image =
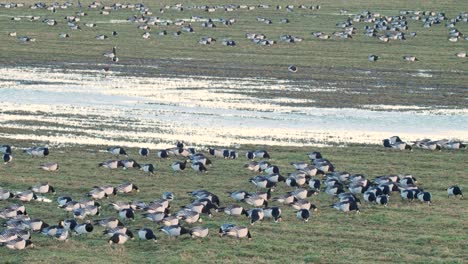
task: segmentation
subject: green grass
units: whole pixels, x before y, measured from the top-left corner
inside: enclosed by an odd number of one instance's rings
[[[336,165],[337,170],[364,174],[370,179],[383,174],[408,173],[416,176],[421,186],[432,193],[434,202],[432,207],[417,202],[410,204],[400,201],[399,194],[392,194],[388,208],[363,203],[360,214],[345,214],[328,207],[333,201],[325,192],[309,199],[321,208],[308,223],[299,222],[291,208],[283,207],[283,221],[279,223],[265,221],[250,227],[253,237],[251,241],[217,237],[218,226],[228,221],[243,225],[249,225],[246,217],[228,219],[224,214],[216,213],[212,219],[203,216],[203,224],[210,228],[209,238],[203,241],[193,240],[187,237],[172,240],[158,232],[159,243],[130,241],[121,246],[109,247],[99,227],[92,235],[71,238],[68,242],[59,242],[34,233],[32,238],[37,248],[16,252],[0,247],[3,262],[45,262],[75,263],[94,262],[99,263],[170,262],[200,263],[205,262],[242,263],[254,261],[261,263],[283,263],[322,262],[326,263],[363,262],[440,262],[463,263],[467,257],[465,218],[468,213],[465,200],[446,198],[446,188],[453,184],[468,187],[465,166],[467,150],[434,152],[417,150],[411,153],[387,150],[379,146],[352,146],[345,148],[315,148]],[[45,180],[55,186],[59,195],[71,195],[77,199],[83,198],[93,185],[112,184],[116,185],[126,181],[131,181],[139,186],[142,191],[136,194],[120,195],[103,201],[102,217],[116,216],[116,212],[107,206],[108,202],[116,200],[128,201],[135,200],[149,201],[159,198],[164,191],[173,191],[177,195],[171,206],[175,210],[192,199],[185,192],[197,189],[206,189],[220,196],[222,204],[234,203],[225,192],[243,189],[254,192],[254,187],[246,180],[256,175],[241,167],[246,161],[243,156],[238,160],[214,159],[208,174],[198,175],[190,169],[174,177],[169,166],[174,160],[156,160],[153,153],[150,158],[137,157],[137,149],[130,149],[129,154],[141,163],[154,163],[158,169],[156,175],[148,177],[137,171],[129,170],[111,171],[96,167],[98,163],[111,158],[110,154],[97,152],[106,147],[86,146],[72,146],[61,148],[52,148],[50,156],[44,159],[28,157],[19,150],[14,151],[15,160],[10,164],[0,166],[1,187],[22,190]],[[294,171],[288,162],[307,160],[305,153],[312,150],[308,148],[294,148],[266,147],[273,157],[272,163],[280,166],[283,174]],[[55,223],[67,217],[65,212],[57,208],[55,202],[51,204],[33,202],[25,204],[32,217],[44,219],[49,223]],[[63,169],[55,173],[48,173],[37,169],[37,165],[47,161],[59,162]],[[135,222],[129,224],[131,229],[145,226],[154,229],[159,227],[138,215]],[[30,147],[33,142],[21,141],[10,142],[17,147]],[[273,196],[287,192],[292,189],[280,184]],[[249,149],[262,148],[266,146],[243,146],[241,152]],[[0,206],[4,207],[14,201],[2,201]]]
[[[287,95],[293,98],[315,99],[317,107],[358,107],[363,104],[414,105],[441,108],[458,108],[466,106],[466,80],[467,72],[466,59],[456,58],[455,53],[467,50],[465,39],[455,43],[448,42],[448,29],[442,24],[426,29],[422,27],[422,22],[408,19],[409,30],[418,32],[417,38],[408,37],[407,41],[393,41],[386,43],[363,35],[363,29],[366,23],[354,23],[358,33],[350,40],[335,39],[320,40],[312,36],[311,32],[322,31],[328,34],[340,30],[335,24],[345,20],[348,16],[339,14],[341,9],[348,9],[351,15],[367,10],[385,15],[399,15],[399,10],[431,10],[443,12],[451,19],[468,7],[466,1],[358,1],[333,1],[306,3],[296,0],[287,2],[296,6],[295,11],[277,10],[273,7],[283,2],[270,0],[261,2],[272,5],[269,9],[257,8],[251,11],[242,9],[231,12],[218,11],[210,13],[199,10],[187,9],[181,12],[170,9],[161,14],[157,10],[172,2],[145,3],[159,18],[173,20],[195,16],[218,18],[235,18],[238,22],[228,28],[218,23],[218,27],[210,29],[202,28],[199,21],[192,23],[195,33],[184,33],[178,38],[171,34],[181,28],[177,26],[152,26],[152,38],[148,40],[141,38],[143,31],[137,29],[137,23],[110,24],[109,20],[124,20],[138,12],[131,10],[118,10],[107,16],[100,15],[99,10],[83,8],[88,14],[78,24],[82,25],[82,31],[70,31],[63,18],[76,12],[77,8],[58,10],[56,14],[46,10],[32,10],[26,7],[14,9],[0,9],[0,66],[41,66],[69,69],[77,68],[100,69],[110,62],[101,55],[116,45],[118,49],[119,65],[111,67],[125,74],[140,75],[197,75],[239,77],[271,77],[283,79],[289,78],[308,87],[338,87],[344,89],[338,99],[334,91],[311,92],[297,91]],[[258,46],[244,37],[246,32],[263,33],[270,39],[278,41],[280,35],[289,34],[303,37],[305,41],[295,44],[279,43],[271,47]],[[19,36],[27,35],[38,39],[33,43],[21,44],[13,37],[8,37],[7,32],[16,31]],[[42,20],[33,22],[27,20],[11,21],[11,16],[40,15]],[[198,39],[210,35],[218,40],[215,44],[206,46],[198,45]],[[221,5],[227,2],[210,0],[201,2],[181,1],[185,6],[194,4]],[[120,36],[103,41],[93,38],[99,34],[110,34],[115,29]],[[296,8],[301,4],[321,4],[321,10],[307,10]],[[235,47],[222,46],[221,41],[226,38],[234,39],[239,44]],[[59,24],[52,27],[40,22],[45,18],[56,18]],[[405,62],[401,57],[408,54],[416,56],[420,61],[413,63]],[[300,70],[289,77],[287,70],[288,64],[296,64]],[[257,17],[271,18],[275,22],[270,25],[255,21]],[[468,23],[460,22],[455,27],[463,33],[468,31]],[[377,54],[381,58],[376,62],[369,62],[366,57],[370,54]],[[72,34],[70,39],[61,39],[57,36],[61,32]],[[97,28],[86,28],[84,22],[97,22]],[[276,95],[263,92],[250,96],[267,97]],[[432,77],[417,77],[420,70],[432,75]],[[278,24],[279,19],[290,18],[290,24]],[[158,36],[157,32],[167,29],[169,36]],[[257,5],[253,0],[244,4]],[[27,0],[26,5],[35,2]],[[102,3],[111,4],[111,0]]]

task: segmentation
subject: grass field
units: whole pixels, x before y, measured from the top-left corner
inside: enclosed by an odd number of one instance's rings
[[[294,171],[288,162],[308,160],[305,153],[316,149],[335,164],[338,170],[364,174],[370,179],[380,175],[404,173],[411,174],[417,178],[420,186],[433,194],[433,206],[417,203],[409,204],[401,201],[398,193],[392,194],[388,207],[362,204],[361,214],[345,214],[328,207],[334,200],[323,192],[309,199],[320,208],[307,224],[296,219],[293,208],[283,207],[283,221],[279,223],[264,221],[251,227],[253,241],[219,238],[216,231],[225,221],[248,226],[248,219],[244,217],[228,219],[223,213],[217,213],[210,219],[205,216],[202,224],[210,228],[209,239],[198,241],[185,236],[173,241],[159,231],[157,243],[131,241],[122,246],[110,247],[98,227],[92,235],[71,238],[68,242],[59,242],[34,233],[32,238],[37,248],[16,252],[0,247],[3,262],[82,263],[86,262],[105,263],[113,262],[124,263],[144,262],[241,263],[254,261],[260,263],[290,263],[399,262],[426,263],[430,262],[463,263],[467,257],[467,238],[465,219],[468,214],[465,200],[447,199],[446,188],[453,184],[468,186],[465,167],[467,150],[434,152],[417,150],[413,152],[390,151],[379,146],[355,146],[344,148],[286,148],[266,147],[272,156],[271,163],[279,166],[283,174]],[[22,191],[37,183],[47,181],[57,189],[57,195],[70,195],[77,199],[82,198],[94,185],[111,184],[117,185],[125,181],[131,181],[142,189],[138,194],[120,195],[103,201],[102,217],[117,215],[106,203],[117,200],[122,201],[142,200],[147,202],[159,198],[164,191],[172,191],[177,195],[172,205],[173,210],[191,201],[186,192],[197,189],[206,189],[218,195],[224,205],[234,203],[225,192],[243,189],[250,191],[256,190],[247,180],[256,175],[241,167],[246,161],[245,157],[235,160],[214,159],[208,174],[198,175],[190,169],[174,177],[169,165],[175,160],[156,160],[153,153],[149,159],[137,156],[137,149],[130,149],[129,154],[141,163],[154,163],[158,172],[153,176],[145,176],[140,171],[122,170],[111,171],[96,167],[98,163],[111,158],[110,154],[98,151],[107,147],[85,146],[51,149],[51,155],[44,159],[29,157],[18,149],[14,151],[15,160],[11,163],[0,167],[1,187]],[[31,217],[44,219],[49,223],[54,223],[67,217],[65,212],[57,208],[55,201],[50,204],[35,202],[25,203]],[[58,162],[63,168],[54,174],[37,169],[38,165],[47,161]],[[155,229],[159,227],[137,215],[136,221],[129,224],[131,229],[145,226]],[[272,196],[281,194],[292,189],[281,183]],[[18,148],[31,146],[31,141],[10,142]],[[242,146],[241,153],[249,149],[262,148],[266,146]],[[0,206],[4,207],[13,201],[2,201]]]
[[[145,128],[137,118],[96,115],[83,117],[79,107],[72,105],[74,115],[48,113],[19,104],[16,109],[1,108],[0,113],[4,126],[0,126],[0,135],[12,135],[1,139],[0,143],[15,145],[13,162],[0,166],[0,187],[20,191],[41,182],[48,182],[58,190],[52,203],[29,202],[25,205],[31,217],[43,219],[51,225],[70,216],[56,207],[55,198],[60,195],[70,195],[77,199],[83,198],[93,186],[131,181],[142,189],[138,194],[119,195],[103,202],[102,217],[117,215],[107,202],[142,200],[148,202],[159,198],[164,191],[172,191],[177,195],[171,207],[175,209],[192,201],[186,191],[205,189],[218,195],[223,205],[234,203],[225,192],[239,190],[256,191],[248,179],[256,175],[243,168],[245,150],[267,149],[273,157],[271,163],[279,166],[283,174],[294,171],[289,162],[308,160],[305,152],[318,151],[335,164],[337,170],[364,174],[370,179],[385,174],[412,174],[419,180],[419,186],[432,193],[433,205],[401,202],[398,192],[393,194],[387,207],[363,203],[360,214],[345,214],[328,207],[335,201],[323,192],[309,199],[320,208],[306,224],[297,220],[293,208],[283,207],[283,221],[279,223],[264,221],[249,227],[253,237],[252,241],[221,238],[216,234],[220,225],[227,222],[248,226],[250,221],[246,217],[228,219],[223,213],[216,213],[212,219],[203,216],[203,224],[211,229],[208,239],[201,241],[185,237],[173,240],[158,232],[158,243],[132,241],[120,246],[109,247],[100,227],[88,236],[72,236],[68,242],[60,242],[34,233],[32,239],[37,248],[14,252],[0,246],[1,263],[181,263],[363,263],[386,262],[425,263],[465,263],[468,258],[467,200],[448,199],[446,189],[455,184],[467,188],[467,150],[434,152],[418,150],[411,152],[391,151],[380,146],[347,144],[343,147],[305,148],[241,145],[241,158],[234,160],[214,159],[208,174],[198,175],[190,169],[174,176],[169,165],[175,160],[157,160],[153,152],[150,158],[140,158],[135,148],[129,149],[130,156],[140,163],[154,163],[157,175],[149,176],[134,170],[109,171],[96,165],[114,157],[101,151],[109,146],[61,144],[52,141],[14,140],[15,135],[29,137],[71,137],[97,135],[92,131],[112,129],[113,140],[129,141],[128,134],[118,134],[130,122],[140,128]],[[288,1],[296,7],[293,12],[287,12],[282,1],[265,0],[260,3],[271,5],[268,9],[205,12],[187,9],[181,12],[169,8],[162,14],[157,10],[175,1],[144,2],[160,19],[167,20],[188,19],[192,17],[236,19],[236,23],[228,27],[219,24],[213,29],[202,28],[199,22],[193,22],[194,33],[183,33],[178,38],[172,35],[180,26],[152,26],[150,39],[143,39],[136,23],[123,23],[129,16],[138,15],[136,10],[118,10],[105,17],[96,9],[83,9],[89,14],[80,20],[81,31],[71,31],[63,18],[80,10],[75,7],[53,13],[46,10],[31,10],[27,6],[37,1],[25,0],[26,7],[11,9],[0,8],[0,68],[39,67],[63,70],[72,69],[94,70],[109,66],[114,75],[182,78],[195,75],[218,78],[222,78],[255,77],[248,80],[269,83],[286,79],[291,83],[288,91],[258,88],[223,91],[222,87],[216,87],[215,92],[249,96],[249,100],[282,97],[307,103],[293,105],[298,109],[312,106],[322,108],[358,108],[377,105],[423,107],[427,109],[459,109],[459,117],[467,107],[468,60],[454,56],[458,52],[467,52],[467,40],[461,39],[455,43],[448,42],[448,30],[443,23],[427,29],[422,27],[422,22],[408,19],[409,31],[417,31],[417,37],[386,43],[363,35],[364,22],[353,23],[358,32],[350,39],[318,40],[310,32],[322,31],[328,34],[341,30],[335,25],[348,17],[366,10],[384,15],[399,15],[400,10],[431,10],[444,13],[450,18],[468,10],[468,3],[462,0],[452,1],[419,0],[415,1],[341,1]],[[30,158],[20,150],[36,144],[51,144],[51,154],[46,158]],[[249,32],[263,34],[279,43],[270,47],[259,46],[244,37]],[[133,145],[141,141],[137,133],[167,133],[172,126],[161,122],[149,131],[136,130]],[[62,167],[57,173],[50,173],[37,169],[40,163],[57,161]],[[131,230],[146,226],[155,230],[159,227],[138,215],[135,222],[129,223]],[[1,90],[17,80],[7,75],[0,77],[0,101],[10,102]],[[178,1],[184,5],[223,5],[233,1],[185,1]],[[278,38],[284,34],[303,37],[304,41],[293,44],[281,43]],[[112,63],[101,54],[110,50],[117,45],[119,63]],[[37,42],[22,43],[7,34],[14,31],[20,36],[35,37]],[[166,143],[178,135],[161,135],[145,143]],[[203,46],[198,43],[200,37],[210,36],[218,39],[213,45]],[[292,189],[281,183],[272,196],[283,194]],[[455,27],[463,33],[468,35],[468,23],[460,21]],[[238,46],[228,48],[220,43],[227,38],[235,40]],[[308,10],[296,8],[301,4],[322,6],[320,10]],[[56,18],[57,26],[48,26],[40,21],[46,18]],[[414,55],[420,60],[413,63],[402,60],[403,55]],[[300,69],[294,74],[288,74],[287,66],[294,63]],[[270,25],[255,21],[257,17],[269,18],[274,22]],[[376,62],[367,61],[368,54],[377,54],[381,58]],[[28,21],[24,16],[42,16],[37,22]],[[108,34],[108,40],[95,40],[97,34]],[[112,77],[97,79],[96,84],[112,81]],[[82,130],[68,132],[70,122]],[[242,5],[259,5],[258,1],[242,1]],[[71,34],[69,39],[61,39],[58,35],[63,32]],[[0,201],[0,209],[15,201]],[[97,23],[95,28],[84,27],[85,22]],[[278,23],[281,18],[288,18],[291,22],[287,24]],[[442,113],[453,118],[455,127],[457,114]],[[168,30],[168,36],[156,35],[161,30]],[[23,17],[19,22],[10,19],[15,16]],[[120,34],[116,37],[109,36],[114,30]],[[284,6],[280,11],[273,7],[279,4]],[[195,90],[205,87],[183,87]],[[26,84],[16,89],[31,88]],[[341,9],[348,10],[347,14],[340,14]],[[100,1],[109,5],[115,1]],[[421,126],[416,119],[413,126]]]

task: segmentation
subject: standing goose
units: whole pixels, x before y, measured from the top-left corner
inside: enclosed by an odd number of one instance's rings
[[[125,234],[119,233],[115,233],[108,241],[109,244],[123,244],[129,240],[129,237]]]
[[[420,202],[424,202],[426,203],[430,206],[432,202],[431,199],[432,196],[431,193],[423,191],[422,189],[417,195],[418,200],[422,201]]]
[[[269,154],[266,150],[258,150],[254,152],[255,159],[256,158],[267,159],[271,159],[270,155]]]
[[[380,195],[376,197],[376,203],[382,205],[387,206],[389,199],[389,195]]]
[[[250,224],[253,225],[255,224],[255,222],[263,220],[264,216],[264,214],[263,209],[259,208],[255,208],[248,211],[247,210],[248,218],[250,218],[251,219]]]
[[[129,208],[126,208],[119,211],[119,217],[122,219],[126,220],[130,220],[134,221],[135,219],[135,215],[133,209]]]
[[[282,219],[281,214],[281,209],[278,207],[268,207],[263,209],[264,214],[264,218],[272,218],[276,222],[280,221]]]

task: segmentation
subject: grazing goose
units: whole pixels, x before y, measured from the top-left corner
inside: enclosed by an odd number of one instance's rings
[[[98,35],[94,38],[98,40],[103,40],[108,39],[108,36],[104,35]]]
[[[201,220],[200,215],[198,212],[187,210],[181,210],[176,213],[176,217],[177,217],[182,220],[191,225],[192,224],[198,222],[202,222],[202,218]]]
[[[110,218],[96,220],[95,219],[94,224],[97,225],[107,228],[115,228],[119,226],[123,226],[123,224],[121,221],[114,217],[110,217]]]
[[[241,206],[233,204],[228,206],[219,208],[215,211],[219,212],[223,212],[231,216],[237,216],[244,215],[248,216],[248,214],[246,210]]]
[[[197,226],[199,227],[195,227],[190,230],[189,233],[192,238],[197,238],[195,237],[203,238],[207,237],[208,233],[209,233],[209,229],[207,227]]]
[[[382,205],[387,206],[389,199],[389,195],[380,195],[376,197],[376,203]]]
[[[321,183],[322,182],[318,179],[309,179],[309,183],[308,184],[311,189],[317,191],[317,192],[320,191]]]
[[[229,156],[229,150],[225,149],[216,149],[210,148],[208,149],[210,154],[217,158],[228,158]]]
[[[296,212],[296,217],[299,219],[303,220],[304,222],[308,222],[309,219],[311,214],[309,213],[311,212],[307,209],[302,209]]]
[[[185,170],[187,162],[188,161],[180,162],[182,161],[177,161],[173,163],[172,162],[171,167],[175,174],[175,172],[176,172]]]
[[[129,240],[129,237],[125,234],[119,233],[115,233],[108,241],[109,244],[123,244]]]
[[[0,153],[7,154],[12,154],[12,149],[10,145],[1,145],[0,148]]]
[[[411,56],[407,55],[402,57],[404,58],[403,59],[407,61],[414,62],[414,61],[418,61],[418,60],[415,56]]]
[[[441,147],[438,143],[434,141],[430,141],[429,139],[425,139],[425,140],[418,141],[414,143],[414,146],[418,148],[430,150],[441,150]]]
[[[3,158],[2,156],[4,164],[7,164],[13,160],[13,156],[10,154],[3,154]]]
[[[125,149],[119,146],[113,146],[115,147],[108,148],[107,151],[113,155],[117,156],[122,155],[126,156],[127,158],[127,154],[125,150]]]
[[[203,164],[200,162],[194,162],[196,163],[192,163],[191,168],[198,173],[204,173],[202,172],[208,173],[208,171],[204,164]]]
[[[417,195],[418,200],[422,201],[420,202],[424,202],[426,203],[430,206],[432,202],[431,201],[431,197],[432,197],[431,193],[423,191],[422,189]]]
[[[268,204],[267,200],[266,200],[261,197],[249,197],[243,201],[247,202],[246,203],[251,205],[255,207],[259,207],[263,205],[265,207],[269,206],[268,205]]]
[[[154,165],[152,164],[143,164],[142,166],[141,164],[140,170],[144,171],[146,173],[150,174],[154,174]]]
[[[177,225],[173,225],[169,226],[165,226],[160,229],[160,231],[164,232],[166,234],[170,237],[177,237],[185,234],[189,234],[190,232],[189,230],[181,226]]]
[[[243,166],[251,171],[257,172],[261,172],[261,169],[259,163],[255,161],[252,161],[248,163]]]
[[[278,207],[268,207],[263,209],[264,217],[265,218],[270,218],[274,219],[275,222],[281,221],[282,217],[281,216],[281,209]]]
[[[288,205],[293,203],[298,200],[297,199],[292,193],[288,193],[277,197],[275,197],[272,199],[273,201]]]
[[[286,180],[286,178],[282,176],[278,173],[273,173],[275,174],[271,174],[267,176],[266,177],[268,181],[276,183],[281,182],[285,182]]]
[[[264,150],[256,150],[254,153],[255,158],[267,159],[271,159],[271,158],[268,152]]]
[[[158,212],[154,213],[143,213],[142,215],[144,218],[156,223],[160,223],[166,217],[168,217],[168,215],[163,212]]]
[[[265,169],[264,172],[268,174],[268,175],[272,175],[274,174],[279,175],[280,171],[279,167],[275,165],[271,165]]]
[[[290,162],[290,166],[291,165],[297,170],[302,170],[308,167],[309,165],[308,163],[304,162]]]
[[[132,232],[126,227],[122,226],[118,226],[114,228],[108,228],[102,232],[104,234],[102,235],[107,235],[110,237],[117,233],[126,234],[128,237],[133,238],[134,236]]]
[[[317,159],[321,159],[323,158],[320,152],[315,152],[317,151],[313,152],[307,153],[308,158],[312,161],[316,160]]]
[[[153,242],[157,242],[157,239],[154,233],[151,229],[147,228],[143,228],[141,229],[137,229],[139,239],[142,240],[153,240]]]
[[[296,73],[298,69],[295,65],[291,65],[289,66],[288,67],[288,72],[295,73]]]
[[[371,54],[371,55],[368,56],[368,60],[371,61],[377,61],[379,57],[376,55]]]
[[[46,171],[55,171],[59,170],[59,166],[58,163],[54,162],[49,163],[41,164],[39,168]]]
[[[55,190],[54,187],[53,187],[47,183],[43,183],[39,184],[30,188],[34,193],[50,193],[55,194]]]
[[[136,161],[132,159],[127,159],[129,160],[122,160],[121,162],[123,166],[123,169],[140,168],[142,167],[136,162]]]
[[[84,224],[79,224],[74,227],[73,230],[77,235],[86,234],[87,234],[91,233],[94,229],[93,225],[90,223],[82,223]]]
[[[26,240],[20,237],[17,238],[13,239],[3,243],[0,243],[0,245],[6,246],[8,248],[14,250],[22,250],[28,247],[34,248],[34,245],[30,239]]]
[[[169,151],[164,149],[162,150],[158,150],[156,154],[157,157],[162,159],[166,159],[169,158]]]
[[[363,194],[363,196],[364,200],[368,202],[376,202],[376,194],[373,192],[368,191]]]
[[[315,194],[319,194],[317,192],[313,190],[309,190],[301,188],[299,188],[295,190],[291,192],[290,192],[295,198],[299,200],[302,199],[306,199],[306,198],[311,196]]]
[[[255,224],[255,222],[263,220],[264,216],[264,214],[263,209],[259,208],[255,208],[248,211],[247,210],[248,218],[250,218],[251,219],[250,224],[253,225]]]
[[[129,182],[126,182],[116,187],[117,192],[122,193],[129,193],[133,191],[139,192],[139,188],[135,185],[134,184]]]
[[[0,189],[0,201],[10,199],[8,198],[13,198],[14,196],[14,194],[12,192],[5,190],[1,188]]]
[[[39,198],[32,192],[34,191],[29,190],[27,191],[21,192],[16,194],[15,197],[21,201],[26,202],[28,202],[32,200],[36,200]]]
[[[104,162],[98,164],[99,167],[102,167],[110,169],[116,169],[120,167],[124,167],[123,163],[121,161],[117,160],[108,160]]]
[[[296,210],[306,209],[309,210],[317,211],[318,209],[315,205],[311,204],[308,200],[303,199],[299,200],[298,200],[290,204]]]
[[[229,226],[225,229],[224,230],[220,229],[221,232],[222,230],[221,236],[228,236],[240,239],[243,238],[247,237],[250,241],[252,237],[250,232],[247,227],[232,225],[233,226]]]
[[[344,212],[355,211],[358,213],[360,212],[356,201],[345,201],[343,202],[338,202],[332,205],[331,207]]]
[[[459,186],[455,185],[456,186],[452,186],[447,189],[448,197],[460,195],[460,198],[463,198],[462,190]]]
[[[392,142],[388,139],[384,139],[383,142],[384,147],[396,149],[401,150],[408,150],[412,151],[412,147],[408,144],[404,142],[398,142],[390,143]]]
[[[179,224],[179,218],[178,220],[177,216],[168,216],[166,217],[161,221],[164,226],[180,225]]]
[[[98,187],[93,189],[89,192],[88,192],[87,196],[97,200],[103,199],[108,197],[107,193],[104,190],[104,189]]]
[[[260,188],[266,188],[271,189],[275,187],[276,187],[276,182],[269,181],[267,177],[263,176],[256,176],[256,177],[249,179],[249,182],[255,185],[257,189]]]
[[[150,152],[149,148],[140,148],[138,153],[140,153],[138,154],[144,157],[148,157],[148,156]]]
[[[229,196],[235,200],[238,201],[242,201],[250,196],[251,195],[247,192],[243,190],[239,190],[241,191],[229,192],[228,191]]]
[[[44,157],[49,155],[49,149],[46,147],[32,147],[34,148],[29,148],[24,150],[24,152],[33,157]]]
[[[76,220],[74,219],[67,219],[60,221],[58,225],[60,226],[59,227],[69,230],[73,230],[74,228],[78,226],[78,224]]]

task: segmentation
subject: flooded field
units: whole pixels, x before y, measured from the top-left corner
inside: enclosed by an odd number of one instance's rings
[[[358,143],[379,144],[382,139],[394,135],[400,135],[404,140],[453,138],[468,140],[468,109],[432,109],[428,107],[391,105],[362,105],[358,108],[317,108],[313,99],[290,98],[288,94],[298,91],[309,93],[324,91],[333,92],[338,96],[344,91],[337,87],[316,87],[288,80],[248,78],[231,78],[192,76],[173,76],[139,77],[122,75],[117,72],[107,73],[97,70],[55,70],[48,68],[7,68],[0,69],[0,98],[3,104],[0,116],[0,137],[66,143],[115,145],[165,147],[177,140],[184,140],[196,145],[213,145],[234,146],[238,144],[261,144],[293,146]],[[275,94],[275,97],[261,97],[262,93]]]

